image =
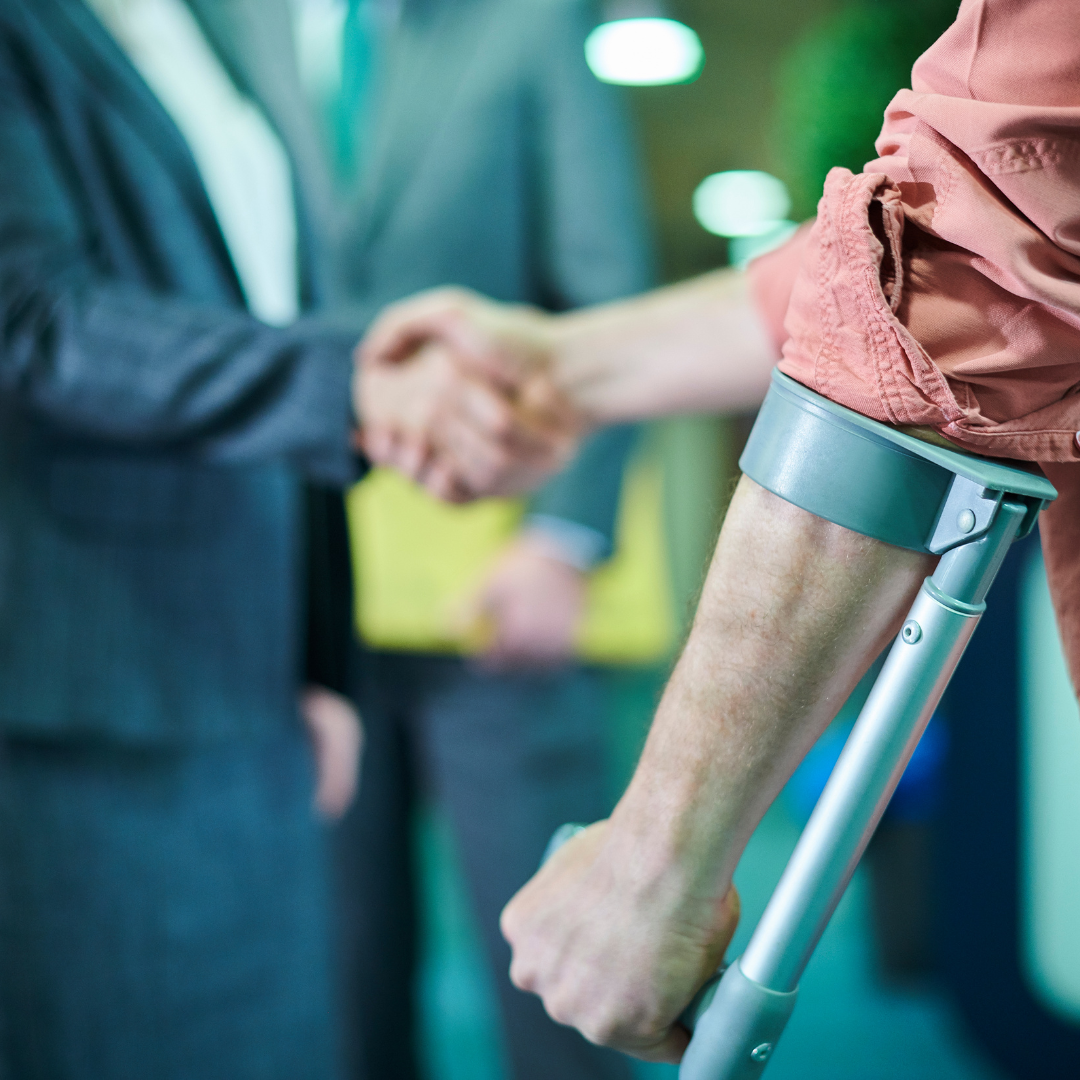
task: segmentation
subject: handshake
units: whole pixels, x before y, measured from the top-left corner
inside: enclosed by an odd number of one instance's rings
[[[444,500],[460,502],[480,497],[519,494],[534,488],[569,462],[584,434],[601,425],[687,412],[728,412],[754,409],[764,396],[777,351],[752,303],[743,275],[726,269],[631,299],[555,316],[533,308],[496,303],[464,289],[448,288],[421,293],[385,309],[358,347],[354,393],[362,449],[374,463],[398,469]]]
[[[592,420],[561,383],[557,359],[558,319],[532,308],[499,304],[463,289],[445,288],[423,293],[385,309],[357,350],[356,396],[361,448],[374,463],[398,469],[441,499],[458,502],[486,496],[509,496],[530,490],[568,463]]]

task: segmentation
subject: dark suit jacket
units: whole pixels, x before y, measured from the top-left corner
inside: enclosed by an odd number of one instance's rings
[[[361,139],[362,181],[335,228],[337,282],[363,323],[387,303],[422,289],[445,284],[460,284],[501,300],[532,303],[555,310],[610,300],[647,289],[654,275],[636,163],[617,91],[596,81],[586,66],[583,45],[596,20],[590,0],[404,0],[399,20],[386,45],[370,135]],[[621,428],[591,439],[575,465],[536,495],[532,509],[576,520],[611,537],[629,431]]]
[[[0,0],[0,727],[46,736],[184,741],[249,736],[295,719],[303,577],[300,503],[304,476],[344,483],[352,467],[347,438],[351,335],[334,335],[306,320],[287,330],[268,328],[247,315],[235,271],[187,147],[166,113],[82,0]],[[288,24],[254,0],[191,0],[240,85],[259,97],[296,157],[306,151],[295,89],[257,76],[274,64],[245,64],[242,50],[288,49]],[[304,249],[304,301],[317,300],[316,260]]]

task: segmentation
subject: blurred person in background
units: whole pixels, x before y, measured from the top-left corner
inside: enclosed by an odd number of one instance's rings
[[[306,316],[323,294],[310,222],[324,205],[316,180],[321,164],[298,82],[287,8],[257,0],[3,0],[0,7],[0,855],[4,889],[0,926],[0,987],[4,1068],[18,1078],[200,1077],[331,1080],[337,1045],[329,940],[326,838],[312,806],[339,813],[349,799],[359,731],[352,707],[325,688],[300,695],[305,678],[305,481],[342,486],[355,477],[352,331],[335,330]],[[308,672],[332,675],[341,665],[320,651],[333,634],[308,634]]]
[[[364,649],[354,665],[353,693],[364,719],[366,742],[358,800],[341,826],[339,838],[351,1075],[366,1080],[410,1080],[418,1074],[414,1013],[417,943],[414,823],[419,800],[430,799],[451,822],[497,987],[512,1077],[569,1080],[629,1076],[627,1063],[549,1021],[538,1001],[513,990],[507,974],[511,955],[498,930],[498,912],[534,870],[553,829],[564,820],[601,817],[609,807],[604,753],[607,712],[600,676],[580,658],[631,659],[624,626],[597,644],[595,591],[589,573],[612,556],[624,465],[636,432],[622,426],[590,438],[568,468],[526,501],[491,500],[469,508],[444,507],[394,473],[375,471],[349,494],[348,508],[357,592],[356,627]],[[387,304],[426,287],[451,283],[555,311],[640,292],[653,281],[637,168],[616,91],[599,83],[586,67],[583,45],[596,17],[588,0],[294,0],[300,66],[335,175],[338,207],[331,229],[338,301],[350,323],[367,323]],[[636,622],[655,635],[671,620],[648,609]]]

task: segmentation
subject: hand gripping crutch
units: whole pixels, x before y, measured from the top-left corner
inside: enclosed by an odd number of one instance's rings
[[[985,597],[1012,542],[1030,533],[1043,506],[1057,497],[1053,486],[1038,471],[930,444],[832,403],[777,371],[739,464],[744,473],[779,497],[831,522],[898,547],[943,555],[934,574],[924,582],[774,893],[742,956],[702,990],[682,1018],[694,1032],[680,1069],[680,1080],[749,1080],[762,1074],[794,1007],[799,980],[986,606]]]

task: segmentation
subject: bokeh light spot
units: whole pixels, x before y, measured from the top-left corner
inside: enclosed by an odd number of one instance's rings
[[[792,204],[786,188],[781,180],[765,172],[746,170],[734,170],[710,175],[700,183],[693,196],[693,208],[696,219],[709,232],[729,238],[762,236],[771,233],[784,223]]]
[[[687,82],[698,76],[704,61],[704,50],[696,33],[684,24],[666,18],[630,18],[603,23],[591,32],[585,43],[585,52],[588,65],[596,77],[605,82],[627,85],[649,86]]]

